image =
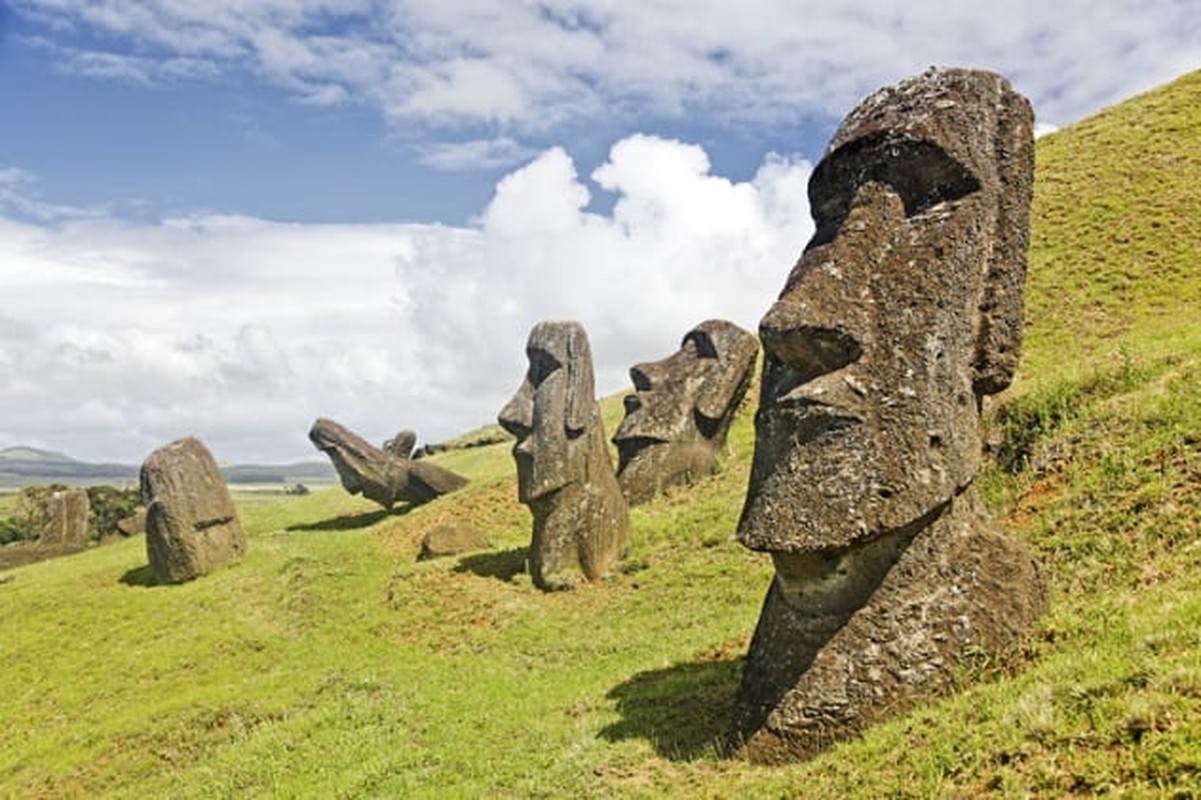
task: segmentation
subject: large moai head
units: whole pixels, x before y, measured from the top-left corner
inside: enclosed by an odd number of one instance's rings
[[[594,377],[589,343],[583,327],[578,322],[540,322],[531,330],[526,348],[529,365],[525,378],[514,396],[498,415],[502,427],[517,438],[513,453],[517,465],[519,500],[527,503],[584,478],[589,440],[584,434],[590,429],[600,428],[599,411],[594,395]]]
[[[941,68],[871,94],[843,121],[811,179],[808,192],[817,230],[759,328],[765,352],[753,469],[738,536],[751,549],[783,553],[819,551],[848,546],[909,523],[946,501],[971,481],[980,466],[978,420],[982,397],[1008,386],[1018,359],[1033,163],[1030,104],[998,74]]]
[[[517,471],[519,499],[530,508],[534,523],[529,562],[534,584],[544,589],[570,588],[578,575],[592,581],[605,575],[617,558],[628,532],[628,508],[616,481],[601,422],[599,407],[594,397],[594,381],[590,350],[584,328],[577,322],[540,322],[531,330],[526,349],[530,367],[517,392],[497,416],[502,427],[517,438],[513,450]]]
[[[665,487],[689,483],[713,471],[718,451],[724,445],[728,429],[750,383],[759,345],[754,335],[725,320],[707,320],[686,333],[678,350],[662,360],[634,365],[629,372],[635,391],[624,398],[625,418],[612,438],[619,451],[618,482],[631,505],[648,501]]]
[[[942,68],[905,81],[868,96],[843,122],[810,180],[809,193],[817,230],[760,326],[764,360],[752,471],[737,534],[744,546],[771,553],[775,571],[746,660],[731,727],[741,752],[758,762],[805,758],[907,706],[953,687],[965,652],[998,654],[1012,646],[1046,606],[1045,582],[1025,547],[996,530],[979,506],[973,481],[980,464],[979,417],[983,398],[1008,386],[1017,362],[1033,169],[1032,111],[1002,77],[989,72]]]

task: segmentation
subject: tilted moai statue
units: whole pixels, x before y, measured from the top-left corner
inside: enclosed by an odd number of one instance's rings
[[[389,510],[398,500],[417,505],[462,488],[469,482],[465,477],[427,461],[420,462],[409,459],[417,438],[412,431],[402,430],[380,450],[345,427],[329,419],[318,418],[308,433],[311,442],[329,457],[338,473],[341,484],[350,494],[360,494]]]
[[[594,397],[594,381],[590,347],[584,330],[578,322],[540,322],[532,329],[527,344],[528,372],[517,392],[498,415],[499,424],[518,439],[512,451],[516,462],[519,500],[529,506],[533,517],[533,534],[529,557],[530,568],[535,585],[546,590],[569,588],[578,574],[591,581],[603,577],[615,562],[628,536],[628,509],[615,477],[601,422],[599,406]]]
[[[983,397],[1008,386],[1018,359],[1033,162],[1031,105],[998,74],[960,69],[936,69],[870,95],[844,120],[810,179],[809,194],[817,230],[759,329],[765,353],[752,473],[737,536],[747,548],[771,553],[775,572],[749,652],[736,702],[732,731],[745,757],[766,762],[804,758],[925,697],[949,690],[965,654],[997,653],[1011,646],[1046,606],[1044,579],[1025,547],[1000,533],[982,512],[973,482],[980,465],[979,419]]]
[[[662,360],[635,365],[629,372],[636,391],[624,398],[626,416],[613,437],[619,453],[618,481],[630,506],[646,503],[666,487],[689,484],[715,470],[717,453],[724,446],[729,427],[750,383],[759,345],[754,335],[726,320],[707,320],[685,334],[679,350]]]
[[[201,441],[193,437],[186,437],[157,449],[146,458],[140,472],[141,499],[146,506],[146,543],[148,560],[158,583],[178,583],[196,578],[223,564],[239,560],[246,552],[247,540],[226,485],[214,458]]]

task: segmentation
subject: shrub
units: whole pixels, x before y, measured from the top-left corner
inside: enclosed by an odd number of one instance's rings
[[[117,532],[117,522],[134,514],[140,502],[140,496],[138,488],[128,488],[120,489],[110,486],[91,486],[87,490],[91,513],[90,537],[94,540]]]

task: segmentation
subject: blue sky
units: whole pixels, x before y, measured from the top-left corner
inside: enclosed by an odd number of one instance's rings
[[[937,63],[999,70],[1033,101],[1042,130],[1051,130],[1201,66],[1201,8],[1187,0],[999,0],[987,6],[923,0],[846,5],[788,0],[643,0],[639,3],[339,0],[92,0],[15,0],[0,10],[0,299],[0,445],[40,445],[92,460],[138,461],[156,445],[185,434],[199,435],[222,461],[279,461],[313,456],[304,434],[315,416],[331,416],[375,441],[408,427],[430,442],[490,421],[522,376],[524,335],[539,318],[579,318],[590,333],[601,393],[624,389],[628,365],[667,354],[694,323],[720,315],[753,329],[810,233],[804,182],[838,120],[866,93]]]

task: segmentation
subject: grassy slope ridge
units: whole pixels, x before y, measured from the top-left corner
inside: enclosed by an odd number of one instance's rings
[[[1201,325],[1198,315],[1201,72],[1041,140],[1028,300],[1029,336],[1019,381],[990,429],[1003,462],[980,479],[1005,526],[1036,548],[1052,582],[1053,606],[1021,666],[980,662],[964,679],[965,691],[891,722],[806,764],[770,770],[720,758],[715,748],[770,572],[769,562],[740,548],[731,536],[744,492],[753,435],[749,412],[737,421],[720,475],[633,511],[631,549],[610,581],[569,593],[542,595],[521,572],[529,516],[517,502],[506,445],[444,453],[435,460],[474,478],[464,491],[409,512],[388,515],[337,488],[295,498],[242,496],[238,502],[252,547],[242,563],[180,587],[148,587],[143,544],[136,540],[0,574],[0,654],[5,684],[0,696],[0,796],[308,796],[764,796],[848,797],[1063,794],[1120,790],[1140,797],[1201,792]],[[450,519],[470,519],[489,533],[494,549],[455,560],[414,562],[421,534]],[[620,405],[605,402],[607,430],[620,418]]]

